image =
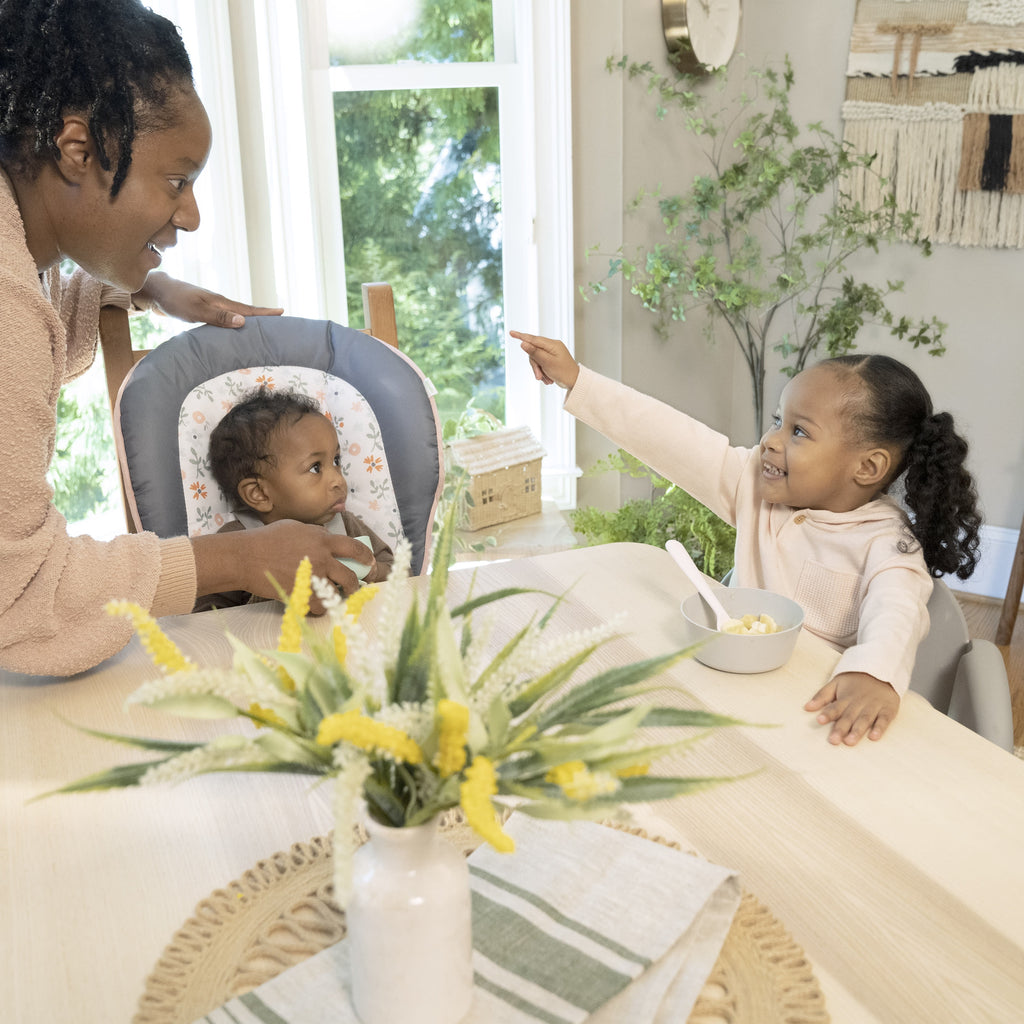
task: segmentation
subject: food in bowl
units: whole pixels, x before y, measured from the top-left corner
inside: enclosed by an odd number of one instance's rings
[[[775,622],[777,631],[769,633],[729,633],[719,631],[714,616],[701,596],[695,593],[683,600],[681,608],[685,626],[685,640],[690,643],[699,643],[693,654],[695,660],[711,668],[732,673],[760,673],[780,668],[792,655],[804,618],[803,610],[797,602],[780,594],[753,588],[719,588],[716,594],[729,616],[740,621],[747,615],[756,616],[767,615]]]
[[[745,635],[764,635],[779,632],[781,628],[769,614],[761,613],[760,615],[748,614],[744,615],[740,618],[730,618],[722,627],[721,632]]]

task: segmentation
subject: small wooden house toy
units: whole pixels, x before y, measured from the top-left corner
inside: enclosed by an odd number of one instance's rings
[[[454,463],[469,475],[467,492],[473,504],[466,504],[468,529],[472,531],[541,512],[541,462],[545,451],[527,426],[506,428],[464,439],[452,440],[448,446]]]

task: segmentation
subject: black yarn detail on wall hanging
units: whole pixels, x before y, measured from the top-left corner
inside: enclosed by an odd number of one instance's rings
[[[980,188],[986,191],[1001,191],[1005,188],[1013,142],[1012,115],[989,115],[989,140],[986,149],[981,174]]]
[[[975,51],[959,55],[954,59],[954,73],[972,73],[978,70],[998,66],[1002,64],[1024,64],[1024,51],[1010,50],[1006,51],[991,51],[982,53]]]

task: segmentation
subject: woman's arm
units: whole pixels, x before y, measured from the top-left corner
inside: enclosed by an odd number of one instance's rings
[[[243,326],[245,316],[279,315],[284,311],[280,308],[257,307],[229,299],[222,295],[173,278],[162,272],[154,272],[149,275],[143,288],[131,297],[141,308],[149,308],[186,322],[202,322],[217,326],[236,328]]]

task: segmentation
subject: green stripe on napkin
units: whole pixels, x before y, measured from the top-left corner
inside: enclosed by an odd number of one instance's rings
[[[564,914],[546,900],[535,893],[509,882],[504,878],[479,867],[470,862],[469,867],[471,875],[481,878],[502,889],[530,903],[554,921],[601,945],[623,958],[634,962],[646,969],[652,962],[649,958],[635,952],[576,920]]]
[[[264,1024],[288,1024],[288,1021],[268,1006],[252,991],[241,995],[238,1001],[260,1021]]]
[[[472,895],[474,949],[506,970],[521,975],[574,1006],[592,1012],[632,981],[631,975],[616,971],[572,946],[560,941],[526,918],[473,890]]]
[[[545,1024],[572,1024],[572,1022],[563,1017],[554,1014],[537,1005],[526,1000],[511,991],[492,982],[478,972],[474,974],[474,986],[485,990],[530,1017]]]

